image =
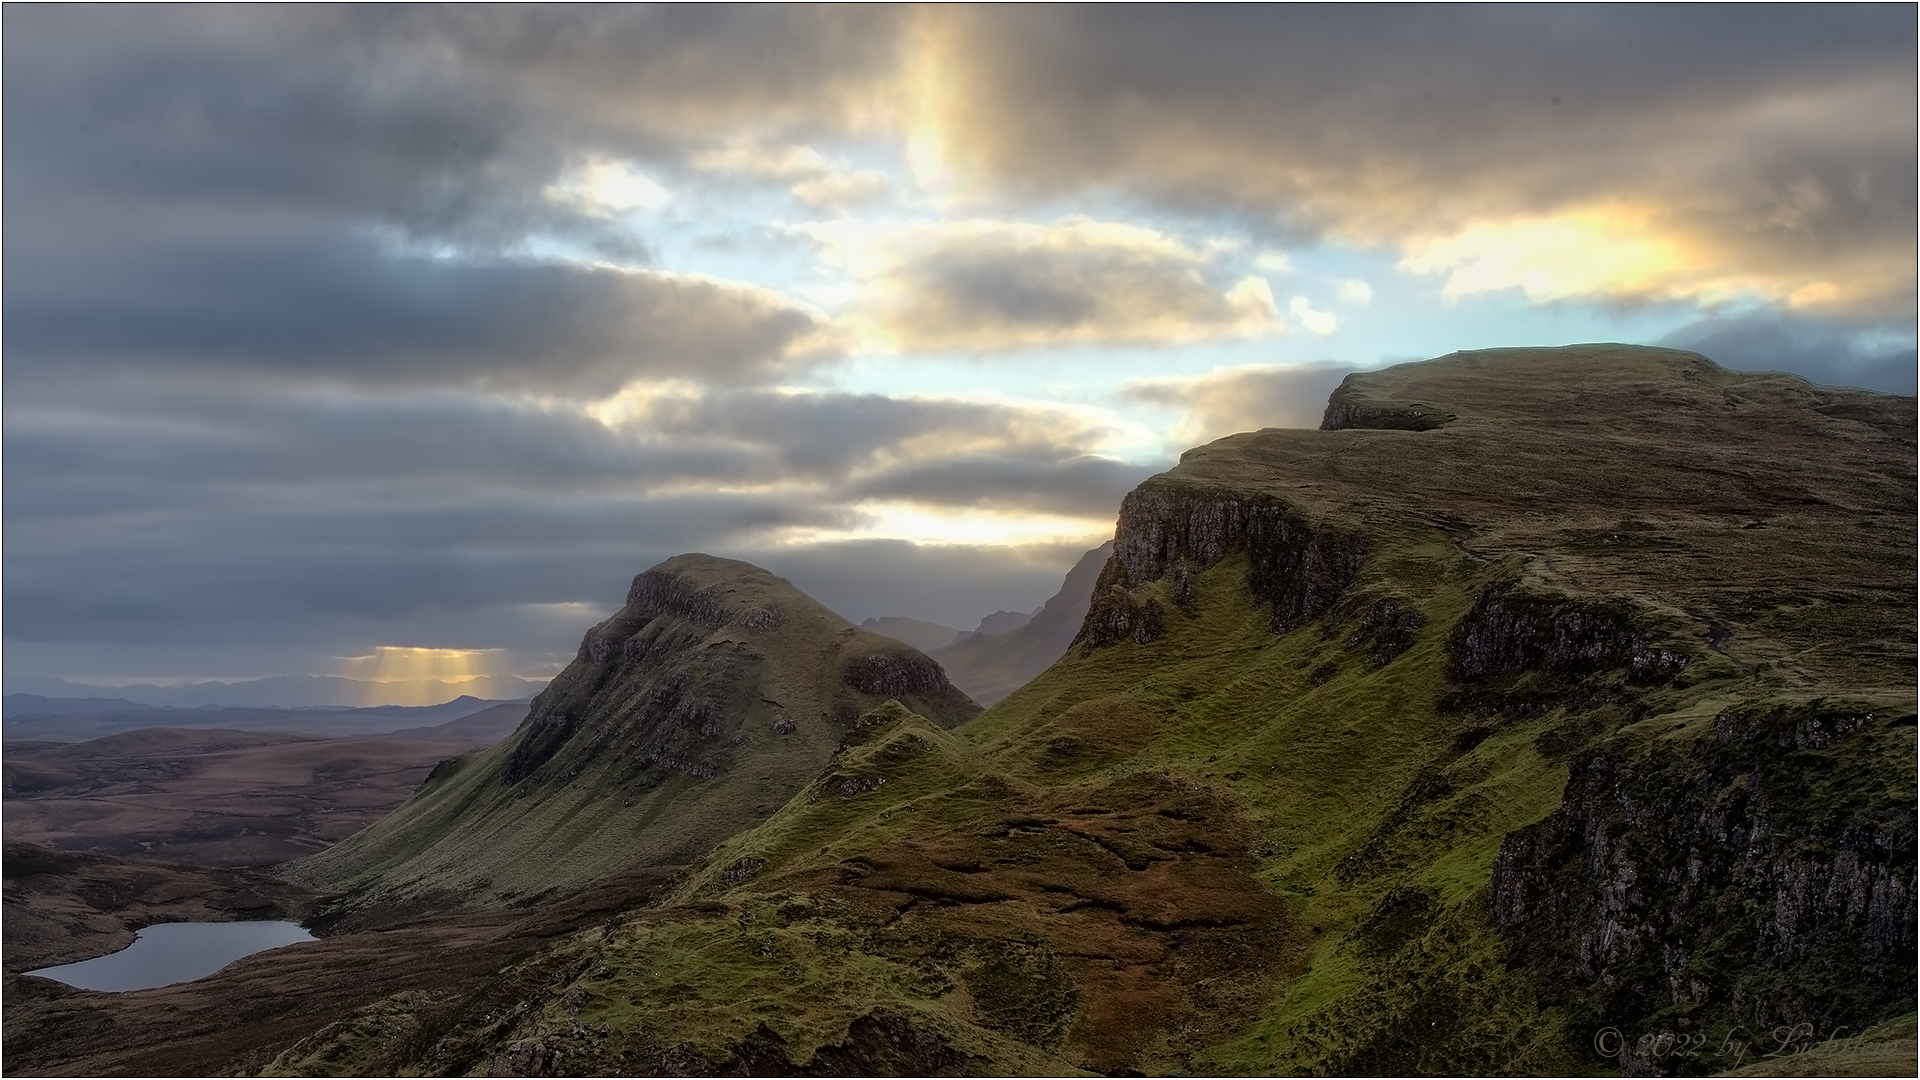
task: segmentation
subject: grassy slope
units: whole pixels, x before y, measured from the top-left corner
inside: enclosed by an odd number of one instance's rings
[[[408,1068],[460,1072],[563,1053],[570,1069],[713,1070],[757,1044],[796,1064],[827,1060],[867,1015],[891,1015],[951,1046],[975,1072],[1578,1072],[1600,1068],[1561,1012],[1541,1008],[1524,973],[1509,970],[1486,904],[1487,879],[1503,837],[1556,809],[1574,750],[1615,741],[1653,754],[1684,751],[1724,709],[1843,693],[1865,708],[1912,709],[1913,483],[1910,421],[1847,418],[1863,397],[1716,370],[1682,354],[1613,348],[1558,352],[1563,393],[1514,376],[1538,355],[1490,355],[1369,377],[1376,399],[1449,406],[1462,422],[1440,431],[1260,432],[1193,451],[1167,482],[1282,498],[1308,519],[1364,529],[1374,544],[1350,596],[1393,597],[1426,617],[1410,648],[1381,667],[1369,658],[1349,607],[1278,637],[1247,593],[1243,554],[1198,574],[1195,600],[1183,610],[1163,580],[1140,588],[1166,611],[1165,638],[1077,651],[957,733],[896,710],[873,715],[819,778],[765,823],[736,835],[693,866],[662,907],[628,914],[543,956],[516,977],[539,985],[508,1012],[448,1018],[414,1040]],[[1675,683],[1627,690],[1617,670],[1589,676],[1586,704],[1505,717],[1449,703],[1449,637],[1481,588],[1503,580],[1566,595],[1628,598],[1639,622],[1694,662]],[[339,1072],[345,1059],[394,1061],[387,1002],[290,1049],[277,1070]],[[1848,763],[1911,803],[1912,727],[1878,731]],[[1905,423],[1906,449],[1884,444]],[[1524,674],[1493,689],[1524,692]]]

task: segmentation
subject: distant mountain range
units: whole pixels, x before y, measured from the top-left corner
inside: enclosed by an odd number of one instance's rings
[[[108,699],[55,699],[16,693],[5,698],[4,738],[9,744],[21,741],[84,741],[144,728],[223,729],[333,737],[352,737],[395,733],[418,738],[461,738],[485,744],[511,731],[528,712],[527,702],[486,700],[464,695],[447,702],[424,706],[274,708],[237,706],[161,707]]]
[[[903,616],[886,616],[867,619],[860,624],[860,628],[889,637],[924,651],[935,649],[952,643],[963,635],[962,631],[944,625]]]
[[[904,616],[888,616],[868,619],[860,624],[861,628],[890,637],[924,651],[929,651],[955,645],[975,637],[1006,634],[1025,626],[1041,612],[1037,609],[1032,613],[999,610],[983,618],[975,630],[965,631],[935,623]]]
[[[1096,581],[1113,550],[1112,541],[1086,553],[1068,573],[1059,592],[1031,616],[1001,611],[983,621],[979,631],[966,635],[946,647],[930,650],[929,655],[940,663],[953,683],[982,705],[994,705],[1044,671],[1064,654],[1078,632],[1089,608]]]
[[[12,698],[23,695],[70,701],[72,705],[33,709],[40,713],[90,711],[132,703],[137,705],[187,707],[236,706],[279,708],[413,706],[445,702],[464,696],[490,700],[530,700],[546,683],[512,676],[482,676],[460,681],[423,680],[399,682],[376,682],[331,676],[287,675],[227,683],[214,681],[175,686],[144,684],[110,687],[43,677],[13,677],[6,680],[9,715],[15,712]],[[79,704],[91,699],[96,705]]]

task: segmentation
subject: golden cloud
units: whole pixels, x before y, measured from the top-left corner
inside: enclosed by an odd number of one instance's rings
[[[1910,55],[1911,16],[1854,11],[1842,20],[1792,10],[1764,18],[1618,9],[1602,16],[1460,9],[1330,11],[1102,12],[1053,9],[940,9],[921,16],[918,66],[901,98],[913,104],[905,125],[918,175],[955,199],[988,191],[1048,199],[1088,190],[1126,190],[1197,209],[1240,206],[1343,241],[1400,248],[1408,270],[1442,275],[1450,295],[1517,287],[1534,299],[1757,301],[1829,314],[1881,317],[1911,313],[1915,299],[1915,75]],[[1905,19],[1901,48],[1864,23]]]
[[[879,170],[860,169],[803,144],[770,144],[753,135],[737,136],[697,152],[688,159],[690,164],[703,171],[732,173],[786,184],[795,197],[810,207],[825,210],[839,210],[884,198],[892,182]]]

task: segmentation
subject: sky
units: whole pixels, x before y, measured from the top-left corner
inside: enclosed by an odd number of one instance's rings
[[[1911,395],[1915,391],[1916,17],[1913,5],[1145,7],[5,7],[4,30],[4,673],[111,684],[277,675],[555,674],[639,570],[686,550],[763,564],[851,619],[903,614],[967,629],[996,609],[1032,610],[1082,552],[1108,538],[1121,496],[1193,445],[1259,426],[1313,427],[1344,374],[1474,348],[1617,340],[1689,348],[1730,366]]]

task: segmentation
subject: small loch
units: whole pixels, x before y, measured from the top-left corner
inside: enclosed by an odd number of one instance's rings
[[[245,956],[315,938],[297,923],[281,921],[155,924],[138,931],[136,941],[124,950],[89,960],[26,972],[84,989],[116,992],[151,988],[200,979]]]

